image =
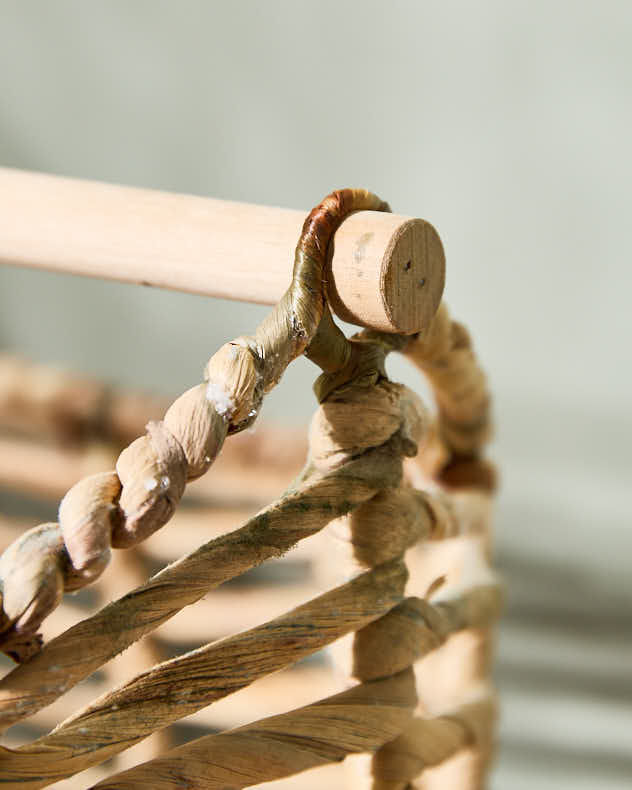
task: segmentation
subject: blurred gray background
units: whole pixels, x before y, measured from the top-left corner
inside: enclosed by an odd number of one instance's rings
[[[632,593],[629,570],[632,536],[629,500],[632,384],[630,345],[631,242],[629,212],[631,178],[632,4],[624,1],[474,2],[273,1],[258,3],[58,0],[53,3],[0,1],[0,165],[306,210],[336,186],[366,186],[388,200],[397,213],[424,217],[438,227],[448,258],[447,299],[455,316],[468,323],[492,382],[499,430],[493,452],[504,474],[496,527],[497,560],[508,583],[508,607],[499,643],[498,680],[502,693],[501,748],[492,788],[629,788],[632,784]],[[255,327],[265,308],[18,269],[0,267],[0,346],[42,361],[57,362],[125,384],[174,395],[198,381],[206,359],[222,342]],[[309,390],[316,369],[303,359],[295,364],[264,410],[266,416],[304,421],[315,407]],[[415,383],[408,369],[392,364],[391,375]]]

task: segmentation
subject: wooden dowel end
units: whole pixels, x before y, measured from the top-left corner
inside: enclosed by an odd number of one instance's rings
[[[0,262],[129,282],[263,304],[276,304],[290,283],[295,248],[306,212],[217,200],[0,168]],[[423,220],[363,210],[346,219],[335,235],[327,286],[333,310],[343,320],[375,329],[411,333],[424,328],[438,307],[444,285],[445,261],[441,242],[434,228]]]
[[[346,219],[335,236],[328,297],[333,310],[342,320],[384,331],[410,334],[426,328],[439,306],[445,283],[445,258],[442,244],[437,232],[431,224],[421,219],[413,219],[391,214],[372,212],[359,212]]]

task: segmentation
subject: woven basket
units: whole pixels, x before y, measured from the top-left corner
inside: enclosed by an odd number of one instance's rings
[[[17,618],[4,617],[4,650],[21,662],[0,681],[0,721],[7,732],[0,756],[0,773],[7,788],[72,787],[131,788],[345,787],[399,790],[415,787],[475,788],[483,786],[492,751],[495,704],[489,681],[492,624],[500,609],[499,586],[488,564],[493,472],[479,454],[489,434],[489,396],[467,334],[442,305],[427,332],[406,339],[365,332],[341,345],[353,358],[320,376],[315,388],[319,403],[308,438],[275,425],[231,437],[210,474],[192,483],[170,525],[132,548],[113,553],[112,564],[96,583],[65,599],[44,621],[42,648],[29,627],[19,631]],[[165,414],[164,404],[134,394],[113,392],[101,384],[6,357],[0,359],[0,483],[32,497],[56,499],[87,474],[93,504],[105,485],[103,472],[151,418]],[[23,534],[25,522],[7,516],[0,524],[7,549],[0,563],[6,607],[13,575],[31,568],[59,531],[58,524]],[[72,540],[85,526],[86,499],[75,507],[77,484],[62,504],[59,519],[64,540],[49,550],[66,590],[82,566]],[[409,390],[386,379],[382,360],[389,351],[401,351],[427,375],[439,407],[432,417]],[[222,358],[233,377],[228,404],[240,404],[248,383],[230,348]],[[156,465],[142,482],[153,507],[174,480]],[[221,413],[215,390],[208,385],[205,400]],[[93,522],[103,510],[101,498],[91,511]],[[41,562],[27,579],[44,577]]]

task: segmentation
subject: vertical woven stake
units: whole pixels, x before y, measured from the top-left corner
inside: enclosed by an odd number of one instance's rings
[[[368,332],[355,338],[359,361],[344,374],[321,377],[315,388],[322,401],[311,425],[311,448],[319,463],[334,465],[398,433],[395,449],[402,458],[417,455],[417,466],[346,516],[334,521],[326,532],[336,545],[320,557],[346,557],[346,573],[373,567],[408,554],[413,575],[408,588],[415,592],[387,614],[332,646],[337,670],[362,682],[388,678],[415,667],[418,678],[418,713],[398,738],[382,747],[374,756],[347,757],[348,787],[378,790],[403,790],[413,787],[473,790],[484,784],[494,720],[494,701],[487,682],[490,648],[489,624],[498,613],[501,596],[485,557],[490,496],[480,479],[488,468],[472,455],[462,460],[440,424],[446,419],[441,407],[449,396],[475,398],[482,386],[483,396],[474,407],[476,420],[487,420],[488,398],[472,351],[455,343],[453,325],[443,307],[428,334],[429,348],[419,341],[380,337]],[[454,369],[443,388],[430,376],[440,405],[439,424],[434,423],[414,392],[388,381],[384,374],[384,353],[395,348],[406,351],[423,370],[436,351],[435,370]],[[439,485],[426,473],[455,477],[455,469],[462,477],[453,488]],[[329,559],[320,576],[329,584],[333,579]],[[475,448],[487,437],[487,431],[479,430]],[[422,484],[427,490],[416,488],[412,481]]]

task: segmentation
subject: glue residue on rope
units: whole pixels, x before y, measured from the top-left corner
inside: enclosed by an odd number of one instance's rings
[[[227,419],[235,412],[236,404],[230,394],[222,384],[210,378],[207,385],[206,396],[207,401],[212,404],[218,414]]]

